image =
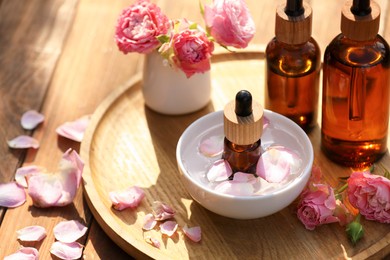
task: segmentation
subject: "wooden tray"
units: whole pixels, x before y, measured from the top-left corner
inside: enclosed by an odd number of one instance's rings
[[[390,225],[363,220],[366,235],[354,248],[346,236],[344,229],[336,223],[322,226],[313,231],[307,231],[294,214],[295,205],[291,205],[283,210],[271,216],[254,220],[235,220],[217,215],[207,210],[192,200],[181,182],[176,162],[175,153],[177,141],[188,125],[198,118],[208,113],[222,109],[226,103],[231,100],[239,89],[248,89],[259,102],[263,103],[264,79],[264,53],[260,50],[241,53],[221,53],[213,57],[212,66],[212,100],[208,106],[199,112],[183,116],[166,116],[156,113],[145,107],[141,90],[141,75],[136,76],[123,86],[115,90],[98,108],[94,114],[81,146],[81,155],[86,164],[83,175],[85,195],[89,206],[95,218],[110,238],[128,253],[136,258],[179,259],[197,258],[208,259],[320,259],[342,258],[346,255],[362,259],[371,256],[382,256],[389,251]],[[172,238],[163,237],[158,231],[142,232],[144,214],[151,213],[151,203],[157,200],[165,202],[177,209],[176,219],[180,225],[198,226],[202,227],[202,242],[195,243],[185,238],[180,231]],[[112,209],[108,195],[110,191],[123,189],[134,185],[144,188],[146,196],[137,210],[128,209],[121,212]],[[334,164],[326,159],[319,148],[320,130],[318,125],[309,135],[314,147],[315,157],[315,164],[320,166],[329,183],[337,186],[339,176],[347,176],[352,170]],[[156,237],[161,243],[161,248],[157,249],[145,242],[144,238],[149,235]],[[388,153],[381,161],[390,168]]]

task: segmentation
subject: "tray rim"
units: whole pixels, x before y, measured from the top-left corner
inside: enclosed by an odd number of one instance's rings
[[[89,139],[84,138],[80,146],[80,155],[85,163],[83,178],[83,193],[86,199],[89,208],[93,216],[106,234],[121,248],[130,255],[137,258],[158,258],[163,255],[159,254],[156,255],[150,252],[145,252],[141,249],[146,248],[143,242],[141,248],[136,245],[139,241],[134,241],[130,242],[121,235],[115,230],[120,230],[120,226],[113,227],[106,222],[100,214],[100,210],[107,210],[103,203],[96,204],[91,201],[92,193],[97,197],[100,197],[98,193],[91,177],[89,165],[90,157],[90,149],[95,131],[101,120],[109,110],[115,100],[119,98],[128,91],[135,87],[142,82],[142,72],[137,73],[124,83],[113,90],[97,107],[92,116],[84,136],[89,136]],[[390,249],[388,241],[390,240],[390,232],[382,238],[365,248],[361,251],[352,256],[357,259],[363,259],[367,257],[374,256],[381,252],[390,252]],[[217,49],[214,56],[221,56],[239,54],[243,54],[248,55],[252,54],[257,55],[263,55],[260,60],[264,60],[265,56],[265,46],[261,45],[253,45],[245,50],[239,50],[233,53],[229,52],[224,49]],[[88,187],[88,183],[93,185],[92,191]],[[255,57],[248,57],[247,60],[255,59]]]

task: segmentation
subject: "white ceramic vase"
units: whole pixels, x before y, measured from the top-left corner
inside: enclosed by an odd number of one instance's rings
[[[199,110],[207,105],[210,101],[211,89],[211,84],[210,71],[203,73],[197,73],[189,78],[187,78],[184,72],[179,69],[175,69],[164,63],[162,57],[155,51],[145,56],[143,74],[143,83],[142,90],[145,103],[150,109],[163,114],[172,115],[177,115],[190,113]]]

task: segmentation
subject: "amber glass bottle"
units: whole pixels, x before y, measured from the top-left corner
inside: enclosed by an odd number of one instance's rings
[[[263,110],[259,103],[253,102],[250,92],[243,90],[237,93],[235,101],[231,101],[225,106],[224,113],[224,130],[225,134],[224,149],[222,156],[223,159],[227,160],[234,173],[239,172],[250,173],[255,174],[257,163],[261,154],[261,136],[263,129]]]
[[[342,9],[341,33],[330,43],[324,54],[323,81],[322,128],[322,149],[328,157],[338,163],[348,166],[358,168],[368,166],[380,158],[387,151],[387,138],[389,114],[390,56],[389,46],[383,38],[378,35],[380,8],[374,1],[361,1],[347,1],[346,6]]]
[[[321,65],[320,49],[317,43],[311,36],[311,30],[312,12],[310,6],[301,0],[288,0],[286,4],[281,5],[277,8],[275,28],[275,36],[268,44],[266,50],[266,74],[265,97],[265,107],[271,110],[287,116],[299,125],[306,131],[312,128],[317,122],[320,71]]]

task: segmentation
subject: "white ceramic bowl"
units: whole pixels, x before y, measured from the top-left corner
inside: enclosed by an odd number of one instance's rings
[[[299,126],[289,119],[279,114],[265,110],[264,115],[269,121],[270,127],[265,128],[261,139],[263,148],[272,144],[277,145],[281,145],[293,151],[301,157],[301,166],[298,173],[292,180],[278,188],[260,195],[246,196],[235,196],[217,192],[203,184],[197,176],[201,171],[205,172],[210,165],[209,159],[198,152],[199,142],[207,136],[214,135],[223,135],[223,111],[214,112],[204,116],[194,122],[184,131],[177,144],[176,155],[179,170],[186,188],[192,198],[208,210],[223,216],[239,219],[252,219],[267,216],[277,212],[281,210],[290,204],[299,196],[309,179],[313,162],[313,147],[307,135]]]

